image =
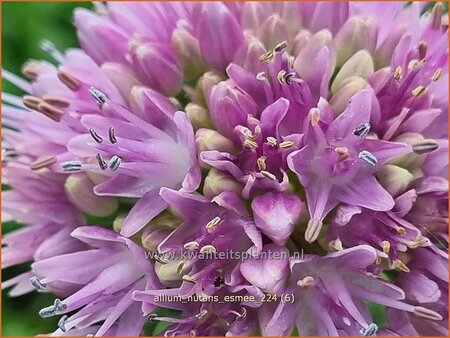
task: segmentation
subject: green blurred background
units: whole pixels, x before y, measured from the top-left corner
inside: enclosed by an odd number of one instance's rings
[[[2,2],[2,67],[15,73],[20,73],[21,66],[28,58],[52,60],[46,53],[40,50],[39,44],[42,39],[47,39],[51,41],[61,50],[78,45],[74,27],[72,23],[72,10],[77,7],[92,7],[91,3],[75,2],[62,3],[46,2],[24,2],[20,3]],[[56,327],[58,318],[41,319],[38,314],[38,310],[53,303],[53,296],[34,293],[15,298],[9,298],[6,290],[2,290],[2,336],[33,336],[40,333],[49,333],[54,331]],[[29,265],[10,268],[3,271],[2,276],[3,281],[29,269]],[[18,227],[16,223],[5,223],[2,227],[3,234]],[[4,80],[2,84],[5,92],[21,93]]]

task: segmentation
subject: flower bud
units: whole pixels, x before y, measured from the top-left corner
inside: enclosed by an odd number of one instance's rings
[[[343,65],[353,54],[362,49],[367,49],[370,53],[374,52],[376,45],[378,32],[376,21],[372,18],[363,19],[359,17],[352,17],[343,25],[334,38],[336,49],[336,64],[338,67]]]
[[[239,183],[232,177],[221,172],[215,169],[211,169],[205,179],[203,189],[203,194],[207,197],[211,198],[216,196],[225,191],[233,191],[239,193],[242,191],[243,186]]]
[[[200,77],[196,84],[194,96],[191,101],[193,102],[206,107],[207,105],[207,99],[209,95],[210,90],[217,84],[223,80],[222,76],[215,72],[211,71],[206,73]]]
[[[307,30],[301,29],[295,37],[294,39],[293,46],[293,55],[298,55],[299,52],[306,46],[308,42],[311,37],[311,33]]]
[[[265,6],[258,2],[243,2],[242,5],[240,21],[243,30],[251,30],[255,32],[258,31],[261,26],[263,21],[268,15],[267,10]]]
[[[334,95],[330,98],[330,103],[334,112],[336,116],[342,113],[345,109],[350,98],[355,94],[362,89],[367,86],[367,82],[363,79],[359,77],[355,76],[354,77],[350,77],[341,82],[340,87]]]
[[[156,225],[152,225],[143,231],[141,240],[142,242],[142,246],[149,251],[153,252],[157,252],[158,245],[172,232],[172,229],[166,226],[162,225],[160,226]]]
[[[236,51],[240,48],[244,40],[241,28],[237,20],[230,11],[225,4],[218,2],[211,2],[207,3],[203,3],[203,7],[198,22],[198,39],[202,56],[206,63],[212,68],[223,72],[228,65],[232,61]]]
[[[197,130],[195,137],[197,138],[195,140],[196,144],[199,155],[202,151],[215,150],[222,152],[235,153],[236,149],[232,141],[214,130],[203,128]],[[200,158],[200,163],[203,168],[209,168],[209,165],[205,164]]]
[[[193,103],[188,103],[185,108],[186,113],[189,119],[196,130],[200,128],[213,128],[211,120],[208,111],[203,107],[197,104]]]
[[[121,214],[114,219],[113,224],[113,230],[118,233],[120,233],[124,219],[126,218],[127,214]]]
[[[187,31],[180,28],[174,30],[172,37],[172,43],[174,50],[176,56],[179,61],[185,77],[188,80],[196,80],[206,71],[206,66],[201,56],[198,40]]]
[[[90,215],[101,217],[105,217],[117,210],[118,206],[117,198],[111,197],[97,196],[93,190],[95,185],[85,173],[78,173],[77,174],[73,174],[68,177],[65,183],[65,190],[69,200],[73,203],[82,211]]]
[[[172,119],[172,115],[176,110],[176,106],[171,100],[160,93],[147,87],[140,86],[136,86],[131,89],[129,99],[129,103],[134,113],[159,128],[164,129]]]
[[[332,84],[331,88],[331,92],[334,94],[340,87],[343,81],[349,77],[356,76],[366,80],[372,75],[374,71],[374,67],[371,55],[367,50],[360,50],[344,63],[344,64],[337,74]]]
[[[408,154],[396,157],[388,163],[400,166],[404,168],[408,168],[410,172],[415,172],[415,169],[420,167],[425,160],[426,155],[421,155],[413,152]],[[393,141],[398,142],[405,143],[411,145],[424,141],[424,137],[418,133],[407,132],[409,133],[404,133],[395,138]]]
[[[129,34],[117,25],[110,21],[105,17],[98,15],[91,11],[83,8],[77,8],[74,13],[74,21],[78,31],[78,38],[83,49],[96,63],[101,64],[107,61],[121,62],[126,63],[125,55],[129,38]]]
[[[179,273],[180,269],[181,260],[171,260],[164,264],[159,262],[155,262],[155,271],[158,278],[165,286],[170,287],[179,287],[182,282],[182,275]]]
[[[132,87],[140,85],[140,83],[132,69],[122,64],[110,62],[102,64],[101,69],[111,81],[118,89],[124,98],[127,99],[131,91]]]
[[[309,39],[304,48],[301,49],[294,62],[294,68],[301,78],[305,80],[308,85],[314,100],[318,100],[321,97],[327,97],[329,88],[328,89],[328,84],[335,68],[335,54],[332,36],[328,30],[323,30],[316,33]]]
[[[275,46],[286,39],[287,33],[286,28],[284,22],[280,17],[280,16],[275,14],[270,16],[263,22],[261,26],[258,30],[258,37],[263,43],[267,50],[273,49]]]
[[[400,40],[403,36],[407,30],[407,25],[399,25],[393,29],[382,43],[376,50],[375,55],[375,59],[376,69],[384,67],[389,66],[395,49],[397,47]]]
[[[182,80],[182,73],[171,51],[168,47],[158,43],[140,43],[138,42],[130,47],[130,53],[133,65],[138,73],[143,75],[144,82],[154,89],[167,96],[174,96],[181,90]]]
[[[387,164],[380,168],[380,169],[377,173],[378,180],[381,185],[393,196],[397,196],[406,191],[406,190],[413,179],[413,176],[408,170],[395,165]]]
[[[241,48],[237,52],[235,56],[234,63],[238,64],[251,73],[256,74],[265,70],[266,65],[259,60],[259,57],[264,54],[266,50],[264,46],[260,40],[251,34],[247,33],[245,36],[245,41]]]
[[[231,138],[233,135],[233,131],[236,126],[241,125],[246,126],[248,115],[255,115],[257,106],[254,100],[245,92],[235,85],[232,81],[228,80],[229,81],[223,81],[212,88],[209,95],[208,104],[211,118],[218,131],[224,135]]]

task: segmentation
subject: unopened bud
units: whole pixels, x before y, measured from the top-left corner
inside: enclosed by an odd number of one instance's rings
[[[215,150],[223,152],[234,153],[236,149],[232,141],[216,131],[211,129],[201,128],[196,133],[196,142],[197,150],[199,153],[203,151],[211,150]],[[201,163],[205,167],[209,167],[205,164]]]
[[[193,102],[206,107],[207,105],[207,99],[209,95],[210,90],[217,84],[223,80],[223,77],[219,74],[212,71],[208,71],[204,75],[200,77],[196,84],[194,97],[192,99]]]
[[[362,78],[355,76],[344,79],[340,85],[339,90],[330,98],[330,103],[336,116],[342,113],[345,109],[350,98],[354,95],[359,91],[367,86],[367,82]]]
[[[363,19],[359,17],[352,17],[344,24],[336,35],[334,40],[335,42],[337,56],[336,63],[337,66],[341,66],[356,52],[362,49],[367,49],[370,53],[374,52],[376,46],[378,33],[376,21],[372,18]]]
[[[346,61],[340,70],[337,74],[333,82],[331,87],[331,91],[333,94],[337,92],[345,79],[355,76],[367,80],[371,74],[372,75],[374,71],[374,67],[371,55],[368,51],[364,49],[359,51]]]
[[[113,197],[97,196],[93,190],[95,185],[86,174],[80,173],[73,174],[68,177],[65,183],[65,190],[67,195],[71,202],[75,204],[79,209],[86,213],[94,216],[103,217],[110,215],[117,210],[118,206],[117,198]]]
[[[207,197],[211,198],[216,196],[220,194],[221,192],[226,191],[234,191],[238,193],[242,191],[243,186],[232,177],[221,172],[215,169],[211,169],[205,179],[203,190],[203,194]]]
[[[155,270],[156,274],[161,282],[168,287],[179,287],[182,282],[182,276],[179,272],[180,270],[179,265],[182,260],[172,260],[165,262],[165,264],[155,261]],[[162,258],[163,260],[163,255]]]
[[[213,128],[213,127],[208,111],[203,107],[197,104],[193,103],[188,103],[185,108],[186,113],[189,119],[196,130],[200,128]]]
[[[174,30],[172,37],[172,44],[176,55],[179,61],[185,77],[188,80],[196,80],[205,72],[206,66],[201,56],[198,40],[187,31],[180,28]]]
[[[377,173],[378,180],[381,185],[393,196],[397,196],[405,191],[414,178],[412,174],[408,170],[395,165],[387,164],[380,168],[380,169]]]
[[[118,233],[120,233],[124,219],[126,218],[127,214],[121,214],[114,219],[113,224],[113,230]]]
[[[118,89],[124,98],[128,98],[131,90],[134,86],[141,85],[135,74],[131,69],[126,66],[122,64],[116,63],[109,62],[102,64],[101,69],[111,81]]]
[[[142,236],[142,246],[149,251],[153,252],[157,252],[158,245],[173,231],[169,227],[162,225],[161,226],[155,225],[151,225],[143,231]]]

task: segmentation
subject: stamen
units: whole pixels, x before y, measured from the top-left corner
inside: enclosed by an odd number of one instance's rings
[[[338,239],[331,241],[328,243],[329,247],[335,249],[336,251],[340,251],[344,249],[343,248],[342,242],[338,237]]]
[[[320,113],[319,109],[315,108],[312,108],[309,113],[310,121],[312,126],[316,126],[320,121]]]
[[[412,91],[412,95],[416,97],[420,96],[421,95],[426,92],[427,88],[424,86],[421,85],[417,87]]]
[[[214,231],[219,223],[220,223],[221,219],[221,218],[217,216],[206,224],[206,229],[210,232]]]
[[[292,80],[296,75],[296,73],[295,72],[291,72],[287,74],[286,74],[284,78],[285,78],[285,82],[289,85],[291,84]]]
[[[206,254],[216,253],[217,251],[217,249],[212,245],[206,245],[202,247],[199,252],[202,253],[208,253]]]
[[[81,82],[77,79],[68,73],[64,71],[58,71],[57,74],[58,77],[61,82],[66,85],[69,89],[73,91],[77,91],[81,86]]]
[[[396,228],[396,231],[402,236],[403,236],[407,233],[406,232],[405,228],[399,226],[399,227]]]
[[[68,108],[70,105],[70,101],[69,101],[65,98],[61,96],[53,95],[44,95],[42,98],[44,101],[45,102],[51,105],[56,106],[60,108]]]
[[[193,337],[197,336],[197,334],[196,330],[192,330],[189,332],[189,336]]]
[[[35,275],[34,277],[30,278],[30,282],[34,288],[38,291],[42,291],[45,290],[47,285],[46,284],[41,282]]]
[[[414,249],[421,247],[428,246],[430,243],[429,239],[425,237],[423,237],[408,245],[409,248]]]
[[[368,134],[370,131],[371,126],[370,123],[365,123],[354,129],[353,134],[358,137],[361,138],[365,138]]]
[[[21,70],[22,74],[26,77],[31,80],[35,80],[38,78],[39,74],[38,70],[39,68],[39,62],[38,62],[34,60],[30,60],[24,64]]]
[[[403,71],[401,66],[398,66],[395,70],[394,75],[394,79],[397,81],[401,81],[402,77],[402,75]]]
[[[167,259],[163,258],[161,254],[156,254],[158,255],[154,255],[154,260],[159,263],[164,265],[169,263],[169,261]]]
[[[256,136],[247,128],[245,128],[243,132],[244,135],[246,139],[253,141],[256,141]]]
[[[417,47],[418,51],[419,60],[424,60],[426,55],[427,49],[427,43],[423,41],[421,41],[418,45]]]
[[[196,279],[188,275],[184,275],[183,274],[182,279],[185,282],[192,283],[196,283]]]
[[[396,259],[393,263],[394,267],[404,272],[409,273],[410,271],[410,270],[406,265],[404,262],[399,259]]]
[[[267,141],[270,145],[275,146],[277,145],[277,141],[276,138],[272,137],[267,137],[266,141],[267,139]]]
[[[186,250],[197,250],[199,247],[199,243],[195,241],[190,241],[192,242],[185,243],[183,247]]]
[[[98,162],[99,166],[101,170],[106,170],[108,166],[106,162],[103,158],[101,154],[99,153],[97,153],[96,156],[96,158]]]
[[[253,150],[254,148],[255,150],[258,146],[258,144],[256,142],[249,139],[246,139],[244,142],[243,146]]]
[[[275,46],[274,49],[275,52],[280,52],[287,48],[288,44],[287,41],[284,41],[280,43]]]
[[[366,328],[362,328],[360,331],[360,334],[363,336],[376,336],[378,330],[378,326],[374,323],[370,323]]]
[[[358,155],[359,159],[372,166],[374,166],[376,165],[378,161],[376,157],[373,154],[366,150],[362,150]]]
[[[280,70],[277,75],[277,79],[279,83],[283,85],[286,84],[285,75],[286,75],[286,71],[284,70]]]
[[[266,81],[267,79],[265,72],[260,72],[256,75],[256,79],[259,81]]]
[[[32,110],[38,110],[38,107],[41,102],[42,104],[42,100],[39,98],[34,96],[26,95],[22,98],[24,106]]]
[[[115,155],[110,159],[108,163],[108,167],[113,171],[119,170],[118,169],[121,163],[121,158]]]
[[[347,147],[337,147],[333,150],[338,154],[340,160],[342,161],[347,159],[349,156],[349,151]]]
[[[31,170],[38,170],[52,165],[57,162],[57,161],[56,157],[52,156],[48,156],[46,157],[41,157],[39,158],[30,165]]]
[[[433,151],[437,149],[438,149],[439,145],[438,144],[435,140],[427,139],[429,140],[424,140],[416,143],[412,145],[414,153],[419,154],[425,154]]]
[[[113,127],[110,127],[108,131],[109,139],[112,144],[118,143],[117,142],[117,140],[115,135],[115,131]]]
[[[291,70],[294,67],[295,57],[293,56],[289,56],[288,59],[288,66]]]
[[[422,64],[419,61],[419,60],[414,59],[412,60],[408,63],[408,68],[409,70],[413,70],[417,68],[417,67]]]
[[[158,316],[159,315],[155,313],[151,313],[147,316],[147,319],[149,322],[153,322]]]
[[[181,274],[182,271],[184,267],[185,263],[184,261],[181,261],[177,264],[176,269],[177,274]]]
[[[245,307],[241,307],[241,318],[245,318],[247,315],[247,311]]]
[[[65,323],[68,318],[68,315],[63,315],[58,322],[58,327],[62,330],[60,331],[66,332],[66,330]]]
[[[262,156],[257,159],[257,164],[259,171],[263,171],[266,170],[266,162],[265,164],[266,157],[264,156]]]
[[[102,144],[103,138],[93,129],[89,129],[89,132],[91,136],[94,140],[96,142],[100,144],[101,142]]]
[[[416,316],[427,319],[432,320],[440,321],[443,320],[443,317],[438,313],[434,311],[424,307],[419,306],[415,306],[413,312]]]
[[[70,161],[62,163],[62,167],[65,172],[75,172],[81,170],[82,164],[80,161]]]
[[[302,279],[297,281],[297,286],[299,286],[301,288],[312,287],[316,286],[316,283],[313,277],[311,276],[307,276]]]
[[[432,81],[438,81],[440,78],[442,74],[442,69],[440,68],[438,68],[434,73],[431,78]]]
[[[305,233],[305,240],[310,243],[314,242],[318,237],[320,233],[321,229],[323,225],[322,221],[318,219],[310,219],[308,222],[307,227]]]
[[[89,90],[89,92],[95,99],[100,106],[104,104],[105,103],[107,98],[105,94],[99,90],[93,87],[92,86]]]
[[[391,246],[390,242],[388,241],[382,241],[382,245],[383,251],[385,254],[389,254],[389,253]]]
[[[294,142],[287,140],[288,141],[284,141],[280,143],[279,147],[283,149],[287,149],[293,146],[294,146]]]
[[[269,60],[273,59],[274,55],[273,50],[271,50],[267,52],[260,56],[259,55],[259,60],[262,61],[271,61]]]
[[[64,311],[67,309],[67,305],[62,303],[58,298],[56,300],[55,298],[54,304],[50,306],[44,308],[39,311],[39,315],[43,318],[47,318],[58,314],[59,313]]]
[[[246,308],[242,307],[241,306],[241,311],[240,313],[234,310],[230,310],[229,312],[230,314],[234,314],[236,316],[236,320],[240,320],[246,317],[247,316],[247,312]]]
[[[381,257],[379,256],[377,256],[375,262],[376,265],[380,265],[381,263]]]
[[[56,48],[53,42],[50,41],[46,39],[45,39],[40,42],[40,48],[44,51],[50,54],[54,59],[56,61],[60,63],[63,63],[65,59],[64,55],[58,50]]]
[[[194,316],[199,320],[201,320],[205,318],[208,314],[208,310],[204,309],[206,310],[203,310]]]
[[[56,122],[60,122],[61,118],[64,114],[64,111],[47,103],[43,102],[41,102],[38,106],[38,111],[40,112],[51,119]]]
[[[265,177],[271,180],[276,181],[277,179],[275,175],[267,171],[263,170],[259,172]]]

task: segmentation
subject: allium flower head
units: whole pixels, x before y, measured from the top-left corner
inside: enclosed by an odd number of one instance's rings
[[[3,268],[25,263],[31,264],[31,269],[3,283],[14,297],[35,290],[56,295],[55,301],[38,311],[42,318],[59,316],[59,322],[52,335],[185,336],[236,335],[305,336],[448,335],[448,113],[448,21],[443,4],[387,2],[94,2],[94,10],[76,9],[74,21],[81,48],[61,52],[47,39],[40,45],[55,61],[30,60],[22,67],[24,78],[3,69],[2,77],[24,92],[22,97],[3,92],[3,172],[8,191],[3,192],[3,221],[19,221],[24,226],[4,236],[2,255]]]

